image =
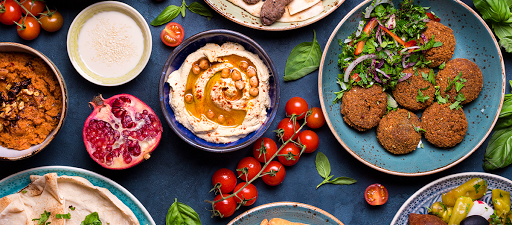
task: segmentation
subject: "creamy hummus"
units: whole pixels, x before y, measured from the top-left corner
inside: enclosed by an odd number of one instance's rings
[[[43,176],[30,176],[32,183],[18,193],[6,196],[0,199],[0,224],[33,225],[39,222],[31,220],[39,218],[45,211],[51,213],[47,222],[51,222],[51,225],[79,225],[85,218],[85,217],[93,212],[97,212],[100,220],[103,224],[109,224],[138,225],[139,223],[136,217],[130,209],[108,190],[104,188],[94,186],[87,180],[81,177],[69,176],[59,176],[55,173],[50,173]],[[56,218],[56,214],[66,214],[70,212],[70,219],[60,219]]]
[[[270,106],[269,87],[269,70],[257,55],[247,51],[241,45],[229,42],[220,46],[211,42],[188,56],[180,68],[169,75],[168,82],[171,88],[169,103],[173,110],[177,121],[199,137],[207,141],[217,143],[227,143],[235,141],[258,129],[264,122],[267,117],[267,110]]]

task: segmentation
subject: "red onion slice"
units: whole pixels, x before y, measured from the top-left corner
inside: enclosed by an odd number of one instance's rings
[[[401,82],[408,79],[408,78],[412,76],[412,73],[405,73],[405,76],[404,76],[397,81],[400,82]]]
[[[353,70],[357,65],[365,60],[370,59],[375,59],[377,56],[374,54],[368,54],[370,55],[365,55],[361,56],[356,59],[351,63],[349,65],[346,70],[344,74],[344,82],[349,82],[349,78],[351,73]]]
[[[391,77],[388,75],[383,71],[379,69],[375,69],[376,71],[380,73],[385,77],[389,79]]]
[[[375,7],[381,4],[382,4],[386,3],[392,5],[394,8],[394,5],[392,1],[390,0],[376,0],[376,1],[366,8],[365,13],[365,17],[366,19],[371,17],[370,16],[371,12],[373,11]]]

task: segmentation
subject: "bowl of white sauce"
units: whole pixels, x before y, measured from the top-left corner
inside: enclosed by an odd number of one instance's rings
[[[73,21],[69,29],[67,39],[67,48],[70,59],[77,72],[90,82],[103,86],[117,86],[128,82],[137,77],[147,64],[151,54],[152,41],[151,34],[148,24],[139,12],[132,7],[124,3],[115,1],[103,1],[89,6],[80,12]]]

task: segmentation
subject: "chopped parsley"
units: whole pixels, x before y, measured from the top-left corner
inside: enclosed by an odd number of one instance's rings
[[[56,218],[59,219],[71,219],[71,214],[69,213],[65,214],[56,214]]]
[[[84,221],[82,221],[80,225],[102,225],[102,222],[99,220],[99,216],[97,212],[93,212],[85,217]]]
[[[461,108],[462,108],[461,104],[465,99],[465,97],[463,93],[459,93],[455,98],[456,101],[455,102],[451,104],[449,108],[453,110],[453,109],[457,109],[457,110]]]
[[[425,132],[427,131],[418,126],[415,126],[413,123],[414,130],[419,133],[420,132]]]
[[[479,191],[479,187],[480,189],[481,185],[477,183],[477,185],[476,183],[473,187],[475,188],[475,192],[478,193]]]
[[[466,210],[465,208],[466,214],[469,213],[469,208],[471,207],[470,203],[467,203]]]
[[[427,95],[424,96],[422,92],[420,92],[426,90],[431,86],[429,86],[425,88],[420,88],[418,91],[418,95],[416,97],[417,102],[419,102],[423,103],[429,99],[431,98]]]
[[[74,211],[75,210],[75,206],[74,208],[71,204],[69,207],[70,210]]]
[[[450,79],[448,78],[449,85],[448,86],[444,91],[446,92],[450,91],[453,86],[455,83],[456,82],[461,78],[462,74],[460,71],[459,74],[453,79],[454,80],[450,82]]]
[[[423,72],[422,71],[422,76],[425,80],[430,82],[431,84],[435,85],[436,81],[435,83],[435,74],[433,70],[434,69],[430,69],[429,73],[428,74]]]
[[[52,222],[46,222],[49,218],[51,214],[51,212],[47,212],[45,209],[44,213],[42,213],[40,218],[36,218],[31,220],[34,221],[38,221],[37,225],[47,225],[51,223]]]
[[[24,194],[28,192],[26,190],[22,190],[23,195]]]
[[[445,66],[445,62],[443,62],[439,67],[439,69],[444,69],[446,65]]]

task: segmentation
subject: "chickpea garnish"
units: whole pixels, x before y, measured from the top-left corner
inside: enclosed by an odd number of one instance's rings
[[[194,64],[192,68],[192,70],[193,74],[198,75],[199,74],[201,70],[200,67],[196,64]]]
[[[247,75],[250,77],[256,76],[256,69],[253,67],[249,67],[247,70]]]
[[[256,76],[254,76],[250,78],[249,83],[252,87],[257,87],[259,83],[259,82]]]
[[[233,70],[231,74],[232,79],[236,81],[237,81],[242,79],[242,77],[241,73],[237,70]]]
[[[249,66],[247,62],[245,61],[241,61],[239,66],[241,66],[239,67],[243,70],[247,70]]]
[[[235,85],[238,90],[242,90],[243,89],[245,85],[243,81],[241,80],[239,80],[235,82]]]
[[[185,102],[188,103],[192,103],[193,101],[193,95],[190,93],[189,93],[185,95]]]
[[[222,115],[220,115],[217,117],[218,123],[222,123],[221,124],[225,122],[225,117]]]
[[[209,119],[213,119],[215,117],[215,113],[211,110],[208,110],[208,111],[206,115]]]
[[[199,67],[204,70],[208,68],[209,67],[209,63],[208,60],[203,58],[203,60],[202,58],[199,62]]]
[[[221,77],[224,78],[230,77],[229,76],[230,70],[229,68],[225,68],[223,69],[222,69],[221,73]]]
[[[250,95],[256,97],[254,96],[258,96],[259,92],[258,88],[254,87],[252,87],[251,89],[250,87],[249,93]]]

